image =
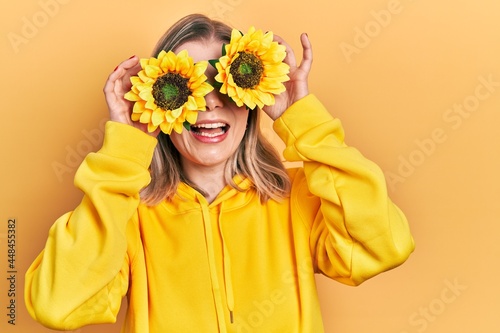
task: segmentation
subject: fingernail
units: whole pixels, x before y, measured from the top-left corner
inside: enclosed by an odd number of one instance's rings
[[[119,66],[116,66],[114,70],[115,72],[117,70]]]
[[[135,57],[135,55],[134,55],[129,58],[130,59],[131,59]]]

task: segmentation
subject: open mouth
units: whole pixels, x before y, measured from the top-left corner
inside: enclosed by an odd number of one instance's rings
[[[212,138],[215,137],[225,134],[229,129],[229,125],[225,123],[217,122],[219,123],[206,123],[191,125],[191,132],[196,135]]]

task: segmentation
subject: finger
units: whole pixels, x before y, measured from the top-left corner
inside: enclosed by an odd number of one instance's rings
[[[124,61],[117,66],[114,71],[110,74],[109,79],[112,80],[116,80],[122,77],[127,73],[129,72],[134,74],[135,75],[139,71],[141,67],[140,66],[139,60],[136,56],[132,56],[132,57]]]
[[[113,80],[111,76],[114,74],[111,74],[108,78],[104,86],[103,91],[105,93],[106,99],[114,90],[116,79]]]
[[[140,63],[139,58],[135,57],[133,57],[125,61],[120,65],[118,66],[118,70],[124,69],[123,70],[124,72],[130,76],[135,75],[142,69]]]
[[[104,92],[108,94],[114,92],[116,87],[115,87],[119,80],[125,77],[129,72],[135,75],[141,68],[139,60],[136,56],[132,56],[132,57],[124,61],[117,66],[113,72],[109,75],[104,87]]]
[[[301,63],[299,67],[306,72],[309,73],[312,66],[313,56],[312,46],[307,34],[303,33],[302,35],[301,33],[301,42],[303,50],[303,55]]]
[[[113,89],[115,96],[120,96],[120,94],[123,94],[123,82],[120,80],[116,80]]]
[[[118,65],[117,69],[123,68],[123,69],[127,70],[131,69],[135,67],[139,64],[139,58],[135,55],[124,61]]]

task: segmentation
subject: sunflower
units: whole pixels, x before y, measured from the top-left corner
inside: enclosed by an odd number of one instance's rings
[[[246,35],[235,29],[232,30],[230,43],[223,46],[223,54],[219,59],[211,62],[219,72],[214,79],[220,83],[220,92],[227,95],[239,106],[245,105],[250,109],[254,109],[257,105],[260,109],[265,105],[272,105],[276,102],[274,96],[286,90],[283,82],[288,81],[289,66],[283,62],[286,55],[285,47],[273,41],[273,32],[264,33],[251,26]]]
[[[205,111],[206,105],[204,96],[214,89],[210,84],[206,82],[207,78],[204,73],[208,65],[207,60],[195,63],[185,49],[176,54],[171,51],[161,51],[157,58],[141,59],[140,63],[142,70],[130,79],[132,84],[131,90],[125,94],[124,98],[134,103],[131,119],[148,125],[148,131],[153,132],[159,127],[165,134],[171,134],[172,130],[178,133],[182,133],[183,125],[187,128],[196,122],[198,111]]]

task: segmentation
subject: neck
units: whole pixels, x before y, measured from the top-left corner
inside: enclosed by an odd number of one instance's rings
[[[184,172],[186,176],[195,186],[203,191],[204,195],[208,202],[212,202],[226,185],[224,173],[224,165],[212,167],[201,166],[197,165],[195,166],[191,165],[187,167],[184,165]]]

